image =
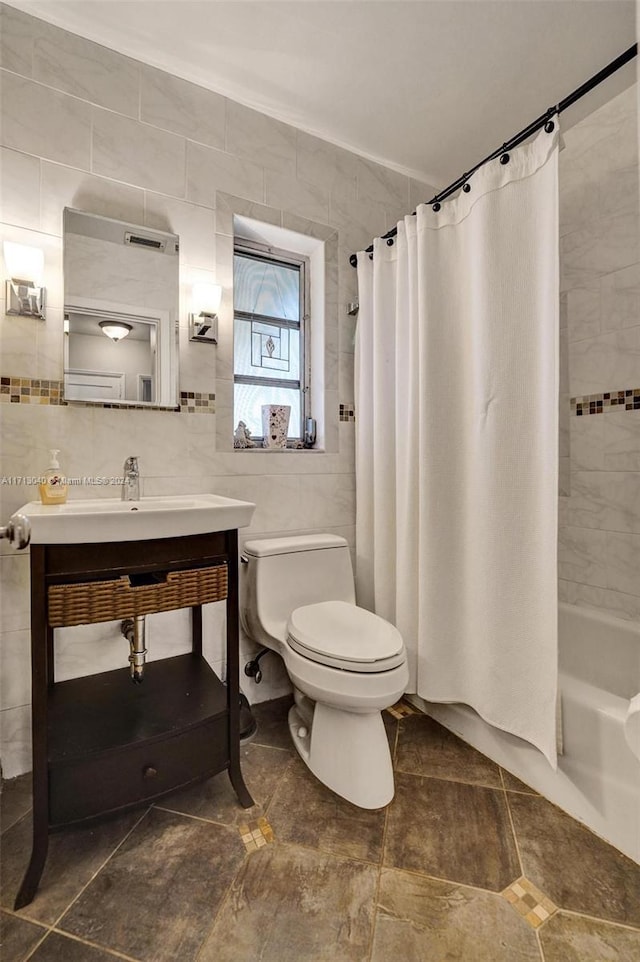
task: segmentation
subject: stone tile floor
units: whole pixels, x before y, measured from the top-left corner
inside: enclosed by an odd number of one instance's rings
[[[113,962],[114,958],[142,962],[418,962],[636,962],[640,959],[640,867],[428,717],[404,709],[384,716],[396,767],[396,798],[384,811],[365,811],[352,806],[318,783],[290,748],[286,723],[289,698],[257,706],[258,734],[242,751],[245,777],[257,805],[246,812],[239,806],[225,774],[167,797],[155,805],[90,827],[51,836],[49,860],[35,901],[16,914],[12,910],[13,899],[29,854],[30,796],[28,776],[4,784],[2,803],[1,959],[5,962]]]

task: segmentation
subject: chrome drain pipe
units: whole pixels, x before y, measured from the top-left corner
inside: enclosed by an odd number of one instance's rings
[[[121,631],[124,637],[128,640],[130,647],[130,652],[129,657],[131,681],[139,685],[143,680],[145,661],[148,650],[145,646],[145,616],[137,616],[132,619],[126,619],[121,622]]]

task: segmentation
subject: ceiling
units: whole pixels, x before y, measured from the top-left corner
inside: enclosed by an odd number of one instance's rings
[[[635,0],[288,0],[199,0],[10,0],[11,4],[62,27],[223,94],[340,145],[442,187],[545,110],[556,103],[635,42]],[[634,82],[635,61],[567,112],[565,126],[576,121]]]

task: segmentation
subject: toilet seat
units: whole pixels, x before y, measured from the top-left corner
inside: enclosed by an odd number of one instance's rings
[[[402,636],[393,625],[371,612],[343,601],[329,601],[300,607],[294,610],[290,616],[287,628],[289,646],[304,657],[323,665],[339,668],[345,671],[378,673],[391,670],[402,664],[406,658]]]

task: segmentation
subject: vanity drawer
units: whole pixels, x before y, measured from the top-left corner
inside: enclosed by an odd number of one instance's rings
[[[114,752],[98,753],[88,758],[52,764],[49,769],[50,826],[56,827],[127,807],[152,799],[206,775],[222,771],[228,766],[228,718],[223,716],[208,721],[186,732]]]

